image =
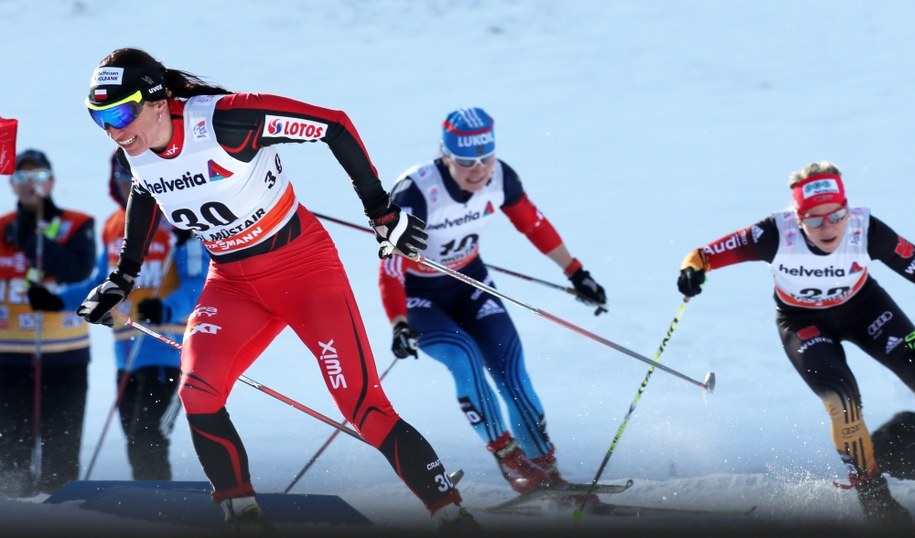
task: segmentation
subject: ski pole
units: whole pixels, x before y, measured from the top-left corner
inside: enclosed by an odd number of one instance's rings
[[[577,297],[579,295],[572,286],[563,286],[558,284],[520,273],[505,268],[499,267],[489,264],[484,264],[489,268],[515,277],[545,285],[565,292]]]
[[[87,468],[84,480],[89,480],[101,448],[114,415],[117,411],[129,380],[131,371],[138,355],[144,334],[142,333],[136,337],[125,364],[124,374],[119,381],[114,401],[109,410],[97,443]],[[154,290],[153,296],[158,297],[162,285],[170,268],[173,257],[174,249],[173,244],[167,254],[165,260],[162,265],[161,277]]]
[[[517,272],[512,270],[492,265],[487,263],[486,267],[521,279],[541,284],[570,294],[577,297],[579,294],[575,291],[574,287],[561,285]],[[316,212],[312,212],[316,217],[327,220],[332,222],[368,233],[375,233],[370,228],[351,223],[346,221],[322,214]]]
[[[573,513],[574,519],[581,519],[584,515],[584,511],[589,497],[594,491],[634,411],[644,392],[656,365],[652,365],[648,370],[639,387],[634,398],[629,407],[628,411],[618,429],[592,481],[587,494],[583,496],[581,504]],[[688,301],[690,297],[684,297],[653,359],[657,363],[660,357],[677,326]]]
[[[176,393],[175,393],[168,407],[160,420],[159,429],[163,436],[169,437],[173,431],[174,425],[181,408],[181,402]]]
[[[42,349],[43,314],[39,311],[34,311],[35,333],[35,348],[32,361],[33,369],[33,445],[31,454],[30,471],[34,486],[38,484],[42,473],[42,442],[41,432],[42,410]],[[40,284],[44,279],[44,236],[45,230],[43,210],[44,199],[39,193],[36,211],[36,240],[34,273],[27,280]]]
[[[357,432],[304,405],[242,374],[238,380],[295,408],[361,441],[366,442]],[[183,345],[145,326],[134,321],[128,316],[116,311],[110,312],[114,318],[119,320],[125,325],[136,329],[176,349],[181,350]]]
[[[337,429],[337,430],[347,434],[354,438],[364,442],[365,440],[358,433],[344,425],[340,424],[326,416],[317,412],[302,404],[242,374],[238,379],[244,383],[289,405]]]
[[[418,254],[414,257],[409,257],[395,249],[396,254],[406,257],[473,286],[490,294],[503,299],[528,310],[577,333],[623,353],[633,358],[649,364],[654,368],[659,369],[702,388],[711,394],[715,388],[715,373],[707,372],[703,381],[696,380],[676,370],[654,361],[646,356],[642,355],[545,311],[526,304],[466,275],[434,261],[428,259]]]
[[[342,430],[335,430],[295,477],[283,492],[284,494],[289,492],[304,475],[333,441],[340,432]],[[379,377],[379,382],[384,379],[387,374],[400,359],[395,359]],[[345,419],[337,424],[344,426],[347,422]]]

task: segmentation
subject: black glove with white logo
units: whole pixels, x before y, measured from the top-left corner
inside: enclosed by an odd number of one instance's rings
[[[393,326],[393,332],[392,351],[397,358],[402,359],[412,356],[418,360],[418,335],[412,330],[407,322],[399,321]]]
[[[573,285],[577,294],[577,300],[589,305],[598,307],[595,311],[595,316],[608,311],[604,306],[607,300],[605,290],[591,277],[590,273],[582,268],[578,268],[569,278]]]
[[[420,219],[410,214],[403,212],[400,207],[395,204],[391,203],[386,213],[379,217],[370,220],[371,225],[375,232],[376,238],[380,244],[379,253],[379,258],[388,258],[392,256],[395,248],[408,257],[414,257],[425,249],[428,236],[424,229],[426,224]]]
[[[120,272],[116,270],[109,275],[105,281],[91,291],[77,310],[77,314],[91,323],[113,327],[115,320],[109,311],[125,300],[134,287],[135,277]]]

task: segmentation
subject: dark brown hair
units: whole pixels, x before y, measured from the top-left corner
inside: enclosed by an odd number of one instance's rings
[[[135,48],[121,48],[113,51],[99,63],[99,67],[129,67],[149,69],[158,69],[162,71],[166,88],[173,97],[187,98],[199,95],[216,95],[233,93],[220,86],[206,83],[203,79],[189,72],[165,67],[162,63],[145,51]]]

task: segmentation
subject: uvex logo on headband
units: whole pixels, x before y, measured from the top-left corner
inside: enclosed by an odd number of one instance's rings
[[[830,203],[845,204],[846,200],[844,187],[840,174],[816,174],[795,185],[792,189],[792,193],[798,215],[804,215],[817,206]]]

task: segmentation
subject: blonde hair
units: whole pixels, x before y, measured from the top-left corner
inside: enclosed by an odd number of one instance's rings
[[[818,162],[814,162],[799,170],[793,172],[790,176],[788,184],[789,188],[793,188],[798,183],[814,175],[826,173],[835,174],[841,176],[841,172],[837,166],[831,162],[827,161],[820,161]]]

